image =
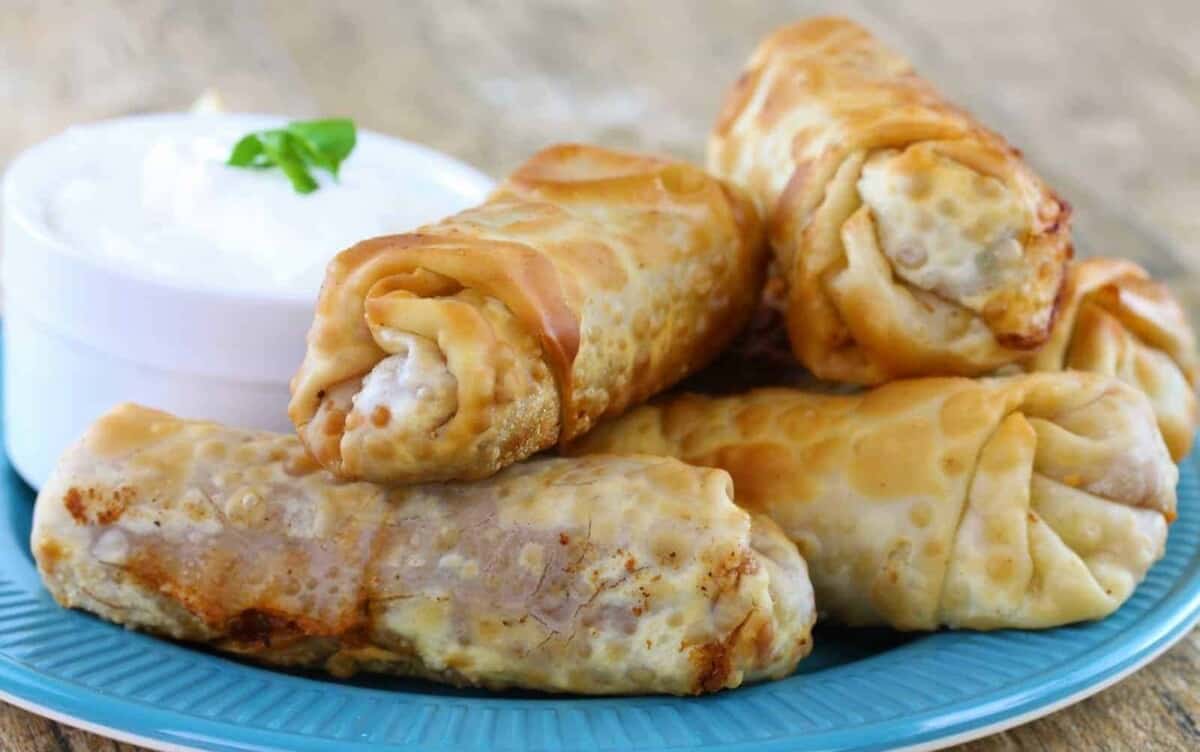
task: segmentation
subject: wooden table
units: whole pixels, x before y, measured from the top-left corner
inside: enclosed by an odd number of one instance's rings
[[[30,0],[0,0],[0,164],[26,146],[73,122],[138,112],[183,108],[206,88],[218,89],[230,109],[350,115],[368,127],[432,144],[498,175],[550,140],[585,140],[698,157],[720,98],[758,38],[785,21],[825,11],[834,3],[617,2],[606,0],[570,3],[450,2],[315,3],[295,0],[59,3]],[[921,70],[1016,143],[1077,209],[1079,252],[1130,255],[1170,282],[1200,322],[1200,3],[1193,0],[1151,3],[934,0],[899,4],[850,0],[835,7],[865,23],[915,60]],[[1013,749],[1200,750],[1200,632],[1195,632],[1151,666],[1083,703],[1023,727],[962,747],[973,752]],[[0,750],[133,750],[0,704]]]

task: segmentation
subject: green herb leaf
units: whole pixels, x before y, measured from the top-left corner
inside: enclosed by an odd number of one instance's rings
[[[237,141],[227,162],[230,166],[247,167],[253,165],[257,159],[261,157],[263,152],[262,144],[257,134],[250,134]]]
[[[328,119],[315,121],[299,121],[288,124],[285,128],[260,131],[246,135],[236,143],[227,161],[228,166],[247,168],[261,168],[278,167],[287,176],[298,193],[307,194],[319,189],[319,184],[310,173],[310,168],[324,169],[337,179],[341,164],[356,146],[356,129],[353,121],[346,119]]]
[[[299,139],[308,153],[312,155],[315,164],[329,171],[336,177],[340,166],[356,146],[356,130],[353,121],[346,119],[330,119],[318,121],[298,122],[289,123],[287,131]]]
[[[264,152],[271,164],[280,168],[292,183],[293,187],[298,193],[305,194],[315,191],[319,186],[309,171],[291,135],[284,131],[268,131],[260,134],[259,138]]]

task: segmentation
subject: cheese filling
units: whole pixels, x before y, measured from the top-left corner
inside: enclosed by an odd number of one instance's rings
[[[384,346],[394,353],[381,360],[364,378],[361,387],[352,399],[353,411],[365,418],[362,427],[384,429],[397,420],[405,433],[416,434],[433,431],[448,421],[458,411],[457,380],[448,368],[440,348],[430,339],[405,332],[386,330]]]
[[[1021,241],[1030,226],[1030,217],[1016,196],[999,179],[979,173],[928,148],[913,147],[904,151],[886,150],[872,155],[864,165],[857,190],[873,216],[880,244],[896,275],[910,284],[979,312],[996,290],[1020,283],[1026,273]]]

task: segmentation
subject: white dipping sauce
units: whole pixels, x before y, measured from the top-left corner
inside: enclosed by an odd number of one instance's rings
[[[311,170],[321,187],[310,194],[298,194],[280,169],[243,169],[225,165],[233,145],[250,131],[281,127],[285,119],[242,115],[215,114],[142,120],[74,127],[58,137],[62,147],[75,151],[74,161],[44,201],[46,228],[63,241],[127,272],[171,284],[277,296],[312,298],[318,290],[326,264],[335,253],[367,237],[409,230],[450,214],[485,198],[478,175],[458,174],[451,170],[414,172],[412,151],[421,147],[360,130],[355,149],[342,164],[338,180],[322,170]]]
[[[280,169],[250,170],[224,165],[233,145],[246,133],[285,125],[284,118],[222,114],[166,114],[132,117],[76,127],[27,150],[9,166],[3,185],[2,257],[6,447],[15,467],[34,486],[42,485],[60,453],[94,420],[121,401],[134,401],[189,417],[284,432],[293,430],[286,414],[289,380],[302,359],[316,295],[328,261],[341,250],[370,236],[407,231],[482,201],[493,184],[487,177],[455,159],[407,141],[359,131],[357,146],[341,166],[340,181],[314,169],[320,189],[299,195]]]

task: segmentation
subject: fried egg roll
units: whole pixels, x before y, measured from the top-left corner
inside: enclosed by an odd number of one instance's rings
[[[630,693],[697,694],[788,674],[809,650],[814,608],[805,566],[795,547],[767,517],[748,514],[732,502],[729,475],[660,457],[553,458],[519,464],[486,481],[387,488],[363,482],[340,482],[313,462],[296,438],[182,419],[128,404],[105,415],[65,454],[37,500],[31,546],[45,584],[61,605],[87,610],[119,624],[277,665],[318,668],[343,676],[362,670],[496,689],[511,687],[591,694]]]
[[[585,432],[598,418],[621,413],[708,363],[749,319],[761,290],[767,254],[753,203],[740,192],[684,163],[584,146],[560,144],[538,153],[508,178],[484,204],[410,233],[367,240],[338,255],[329,265],[302,364],[293,381],[289,412],[303,441],[320,463],[341,477],[391,483],[484,478],[511,463]]]
[[[1074,263],[1069,271],[1064,307],[1049,341],[1025,367],[1034,371],[1083,370],[1115,376],[1145,393],[1153,406],[1160,429],[1173,458],[1178,462],[1188,455],[1197,427],[1196,389],[1198,366],[1195,337],[1184,311],[1166,286],[1150,278],[1147,272],[1132,261],[1109,258],[1091,258]]]
[[[750,511],[770,515],[797,544],[808,563],[821,615],[846,625],[886,625],[905,630],[931,630],[942,626],[981,629],[1049,627],[1106,616],[1124,602],[1164,550],[1168,526],[1175,516],[1177,475],[1144,394],[1116,379],[1082,372],[1058,372],[995,379],[935,378],[894,382],[856,395],[821,395],[786,389],[764,389],[727,397],[686,396],[639,408],[581,439],[576,451],[654,453],[729,471],[734,480],[736,501]]]
[[[1024,162],[1019,152],[942,96],[904,60],[850,20],[820,17],[777,30],[761,43],[726,101],[709,143],[708,169],[746,188],[761,208],[780,274],[787,286],[787,326],[796,356],[819,378],[864,384],[925,375],[980,375],[1022,358],[1048,338],[1070,254],[1069,209]]]

